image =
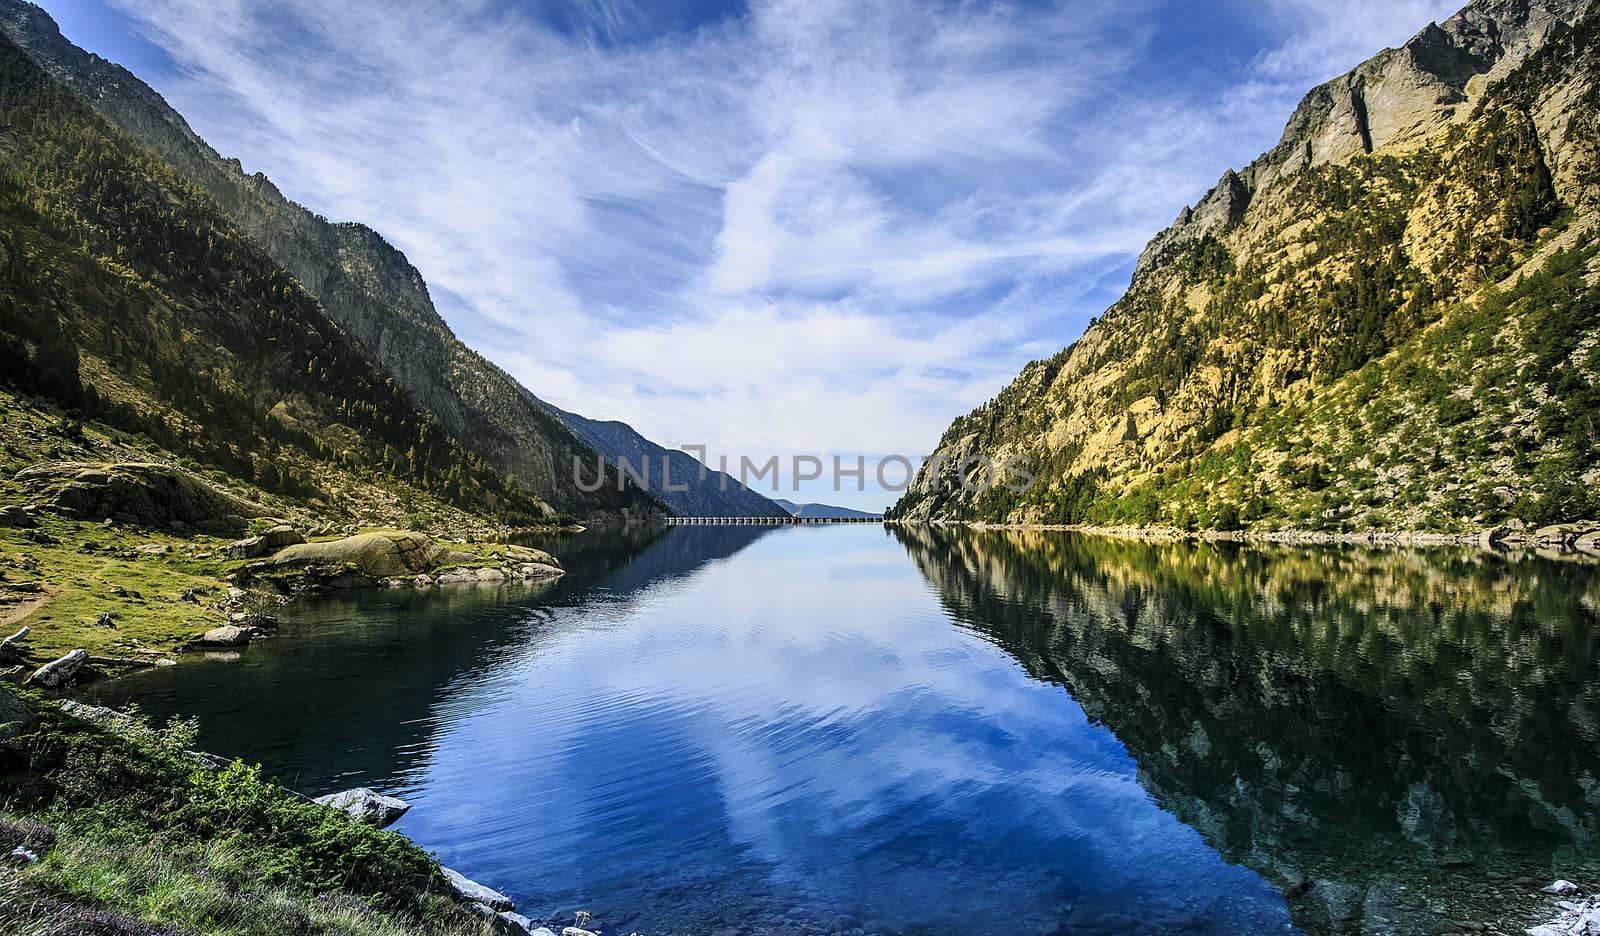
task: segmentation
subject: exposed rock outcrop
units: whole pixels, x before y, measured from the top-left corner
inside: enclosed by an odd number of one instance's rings
[[[37,527],[37,522],[33,515],[36,509],[30,506],[8,505],[0,508],[0,526],[25,529],[31,529]]]
[[[16,474],[14,480],[28,485],[61,511],[82,518],[110,518],[127,523],[167,528],[175,521],[204,531],[220,533],[244,529],[246,518],[264,515],[264,508],[218,488],[185,471],[165,464],[131,462],[98,464],[71,462],[49,462],[26,468]]]
[[[409,804],[397,798],[381,794],[369,788],[360,787],[313,798],[315,802],[345,812],[358,819],[372,824],[379,828],[384,828],[399,820],[410,808]]]
[[[335,540],[292,545],[277,552],[271,559],[272,566],[279,569],[316,567],[345,568],[367,577],[376,578],[417,574],[435,569],[450,559],[453,551],[435,543],[423,534],[411,532],[373,532]]]
[[[1593,516],[1593,502],[1565,492],[1600,483],[1592,435],[1562,431],[1600,390],[1600,375],[1587,351],[1598,339],[1585,301],[1525,295],[1536,276],[1558,277],[1549,295],[1573,295],[1600,272],[1600,15],[1593,0],[1476,0],[1459,13],[1308,93],[1288,121],[1279,143],[1243,169],[1231,171],[1144,249],[1126,294],[1062,352],[1032,363],[992,400],[954,421],[890,519],[1234,530],[1468,532],[1518,516],[1537,522]],[[1034,477],[1017,488],[983,470],[1016,460]],[[1516,373],[1490,390],[1482,373]]]
[[[0,685],[0,744],[23,732],[37,720],[32,710],[24,703],[7,687]]]
[[[246,576],[263,572],[298,573],[298,578],[280,579],[280,585],[293,589],[335,589],[369,587],[378,585],[426,587],[434,585],[546,580],[565,574],[557,560],[543,551],[517,545],[495,546],[486,561],[501,563],[496,566],[481,566],[487,557],[452,549],[416,532],[373,532],[336,540],[297,544],[278,551],[267,564],[246,567]]]
[[[515,908],[514,902],[503,894],[468,878],[447,867],[441,869],[448,885],[455,896],[466,903],[484,905],[496,911],[509,911]]]
[[[1380,150],[1404,148],[1470,116],[1472,104],[1490,82],[1508,74],[1552,35],[1569,30],[1586,12],[1588,0],[1478,0],[1443,22],[1429,25],[1398,49],[1386,49],[1349,72],[1311,90],[1290,118],[1279,144],[1239,173],[1229,169],[1219,184],[1192,209],[1186,207],[1172,227],[1155,236],[1140,257],[1136,279],[1168,245],[1214,232],[1237,216],[1221,209],[1247,204],[1252,194],[1309,166],[1344,161]]]
[[[206,630],[199,640],[200,645],[212,647],[234,647],[248,644],[251,639],[251,632],[246,628],[230,624]]]
[[[307,542],[304,535],[290,525],[277,525],[258,535],[242,539],[230,544],[221,551],[229,559],[253,559],[268,555],[286,547]]]

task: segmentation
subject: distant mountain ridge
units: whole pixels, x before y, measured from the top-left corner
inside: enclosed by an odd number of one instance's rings
[[[730,475],[704,466],[693,456],[682,450],[668,449],[645,438],[623,422],[594,420],[547,404],[543,404],[594,450],[631,478],[642,479],[644,487],[679,517],[781,517],[786,513],[778,504],[755,492]]]
[[[657,509],[655,500],[631,484],[610,481],[587,493],[574,480],[574,463],[595,464],[588,446],[516,380],[460,341],[435,310],[423,278],[402,254],[371,229],[356,223],[331,223],[283,196],[264,174],[245,175],[238,160],[222,158],[151,88],[128,71],[68,42],[45,10],[24,0],[0,0],[0,30],[45,70],[216,200],[220,210],[299,280],[420,407],[430,411],[461,444],[563,513],[579,516]]]
[[[1469,533],[1500,522],[1554,523],[1600,517],[1600,291],[1600,34],[1593,0],[1479,0],[1310,92],[1292,115],[1278,144],[1242,171],[1232,171],[1143,250],[1126,294],[1062,353],[1028,365],[1011,385],[947,429],[926,469],[892,510],[899,519],[1220,529],[1413,530]],[[1038,479],[1030,486],[989,486],[980,456],[996,466],[1018,457]]]
[[[773,501],[792,516],[807,519],[826,519],[871,518],[880,516],[879,514],[831,505],[816,503],[798,503],[780,498]]]

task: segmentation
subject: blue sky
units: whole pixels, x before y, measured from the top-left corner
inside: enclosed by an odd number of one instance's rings
[[[951,419],[993,395],[1029,360],[1059,351],[1121,293],[1141,245],[1218,179],[1272,145],[1304,91],[1454,11],[1456,0],[1267,0],[1205,4],[1168,0],[1052,4],[878,0],[775,0],[751,3],[494,0],[45,0],[70,40],[127,66],[159,91],[221,152],[269,175],[288,196],[333,219],[367,222],[407,253],[429,282],[438,308],[461,337],[551,402],[596,418],[622,418],[663,445],[705,444],[712,454],[926,455]],[[881,492],[832,494],[813,485],[798,498],[880,507]]]

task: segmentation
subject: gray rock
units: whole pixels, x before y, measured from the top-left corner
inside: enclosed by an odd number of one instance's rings
[[[286,547],[305,543],[306,539],[302,534],[289,525],[278,525],[258,535],[239,540],[223,548],[223,556],[232,559],[254,559],[274,553]]]
[[[208,630],[201,637],[199,642],[203,645],[228,647],[246,645],[252,637],[248,629],[239,626],[230,624]]]
[[[20,658],[21,652],[21,646],[31,632],[31,627],[24,625],[16,632],[0,641],[0,659],[13,660]]]
[[[139,726],[136,720],[128,714],[106,707],[88,704],[68,699],[60,701],[59,705],[62,711],[78,719],[95,724],[101,727],[119,734],[129,734]]]
[[[1541,889],[1541,892],[1554,895],[1563,896],[1569,896],[1577,894],[1581,891],[1576,885],[1569,881],[1563,879],[1559,879]]]
[[[216,487],[189,472],[165,464],[135,462],[109,463],[50,462],[26,468],[14,477],[41,496],[51,498],[58,509],[83,518],[113,517],[121,522],[168,528],[175,519],[200,529],[230,529],[244,527],[243,516],[263,516],[264,509]]]
[[[379,828],[385,828],[401,818],[410,808],[409,804],[397,798],[384,795],[365,787],[361,787],[317,797],[313,800],[320,804],[341,810],[360,820],[368,822]]]
[[[81,648],[76,649],[65,655],[40,667],[29,676],[27,684],[40,686],[51,689],[63,686],[71,682],[87,661],[87,652]]]
[[[433,570],[450,551],[421,534],[408,532],[374,532],[331,541],[291,545],[277,552],[271,560],[275,568],[325,567],[351,570],[364,577],[376,579],[415,574]]]
[[[442,867],[441,870],[448,885],[457,898],[467,903],[477,903],[485,905],[497,911],[509,911],[515,908],[514,902],[499,892],[469,879],[450,868]]]
[[[31,708],[7,688],[0,684],[0,741],[8,740],[20,734],[33,724],[37,719]]]
[[[472,902],[467,905],[468,910],[484,919],[493,931],[501,936],[533,936],[537,932],[550,932],[546,930],[532,930],[532,921],[528,918],[510,911],[497,911],[493,908],[480,902]]]
[[[0,508],[0,526],[27,529],[38,527],[37,521],[33,518],[31,508],[17,505],[8,505]]]

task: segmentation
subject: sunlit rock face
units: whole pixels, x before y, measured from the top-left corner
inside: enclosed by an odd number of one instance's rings
[[[1481,0],[1308,93],[1288,120],[1280,143],[1246,167],[1225,170],[1216,186],[1143,249],[1127,292],[1066,349],[1030,364],[994,398],[953,423],[936,445],[937,455],[893,510],[899,518],[1037,524],[1250,527],[1331,530],[1464,528],[1546,510],[1539,522],[1583,519],[1600,510],[1594,503],[1551,499],[1550,476],[1596,484],[1595,458],[1555,446],[1556,434],[1531,429],[1543,403],[1600,391],[1600,365],[1587,361],[1575,382],[1499,399],[1473,379],[1483,369],[1526,365],[1526,335],[1539,331],[1535,300],[1471,321],[1491,284],[1509,285],[1544,268],[1560,249],[1594,258],[1600,191],[1600,40],[1592,4],[1561,0]],[[995,464],[1021,459],[1038,479],[1025,492],[984,487],[972,467],[980,456]],[[1454,328],[1454,352],[1435,347],[1440,328]],[[1536,452],[1518,460],[1513,450],[1521,435]]]
[[[1297,923],[1314,932],[1422,932],[1439,906],[1460,906],[1466,894],[1508,907],[1529,899],[1526,886],[1502,896],[1493,884],[1591,862],[1597,840],[1600,686],[1594,676],[1600,567],[1537,559],[1513,560],[1492,554],[1151,544],[1013,531],[971,532],[907,526],[897,533],[953,615],[1013,654],[1033,675],[1064,684],[1090,715],[1110,728],[1139,762],[1141,783],[1167,809],[1198,830],[1228,859],[1254,869],[1285,890]]]

